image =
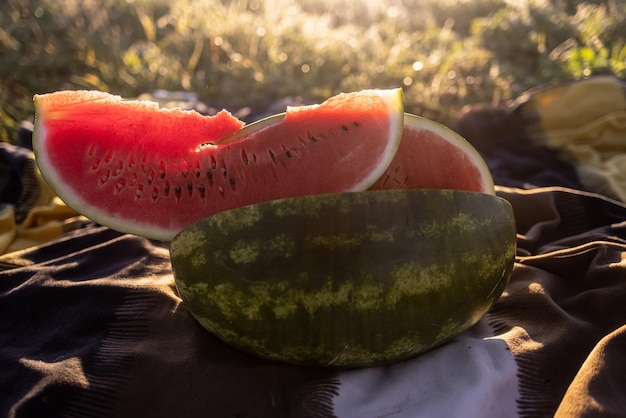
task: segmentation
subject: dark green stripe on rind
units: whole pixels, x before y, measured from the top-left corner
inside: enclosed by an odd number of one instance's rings
[[[503,199],[485,194],[445,190],[390,190],[304,197],[264,203],[227,211],[201,221],[184,230],[171,242],[171,257],[178,289],[187,307],[203,326],[233,346],[264,357],[294,363],[345,366],[361,366],[397,360],[415,355],[447,340],[478,321],[502,293],[512,268],[515,251],[515,228],[510,205]]]

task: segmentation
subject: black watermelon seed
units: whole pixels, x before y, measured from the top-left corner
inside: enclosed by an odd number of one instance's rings
[[[277,163],[276,158],[274,154],[271,150],[268,150],[268,153],[272,160],[272,162]]]

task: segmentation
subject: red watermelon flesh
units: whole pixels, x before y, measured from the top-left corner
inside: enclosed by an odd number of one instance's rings
[[[171,240],[176,233],[193,222],[223,210],[268,200],[310,194],[365,190],[380,177],[397,150],[403,126],[402,94],[400,90],[373,90],[339,95],[322,104],[289,109],[285,116],[251,125],[241,130],[242,123],[224,111],[211,118],[192,112],[173,109],[160,109],[154,103],[126,100],[100,92],[67,91],[35,96],[36,118],[34,149],[41,172],[59,196],[71,207],[97,222],[117,230],[162,240]],[[228,140],[218,141],[235,132]]]
[[[492,176],[484,160],[470,143],[450,129],[431,120],[410,114],[405,114],[403,134],[399,148],[394,158],[385,172],[371,188],[372,190],[383,189],[443,189],[462,190],[495,194]]]

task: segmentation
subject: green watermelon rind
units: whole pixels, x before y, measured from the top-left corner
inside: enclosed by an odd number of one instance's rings
[[[477,322],[497,300],[503,291],[513,266],[516,246],[515,226],[511,208],[506,200],[488,194],[445,190],[388,190],[313,196],[275,201],[231,210],[203,220],[185,229],[170,243],[171,259],[177,288],[186,306],[200,324],[227,343],[239,349],[268,359],[304,365],[358,367],[388,363],[411,357],[440,345]]]

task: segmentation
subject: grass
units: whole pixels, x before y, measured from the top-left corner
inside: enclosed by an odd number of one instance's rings
[[[193,92],[214,107],[235,110],[246,105],[259,110],[276,100],[290,95],[320,100],[342,91],[403,86],[407,110],[448,124],[465,105],[477,103],[506,104],[529,88],[545,83],[609,72],[626,79],[626,2],[619,0],[395,0],[88,0],[3,0],[0,9],[0,141],[14,141],[19,122],[33,119],[32,95],[62,89],[96,89],[131,97],[159,89]]]

